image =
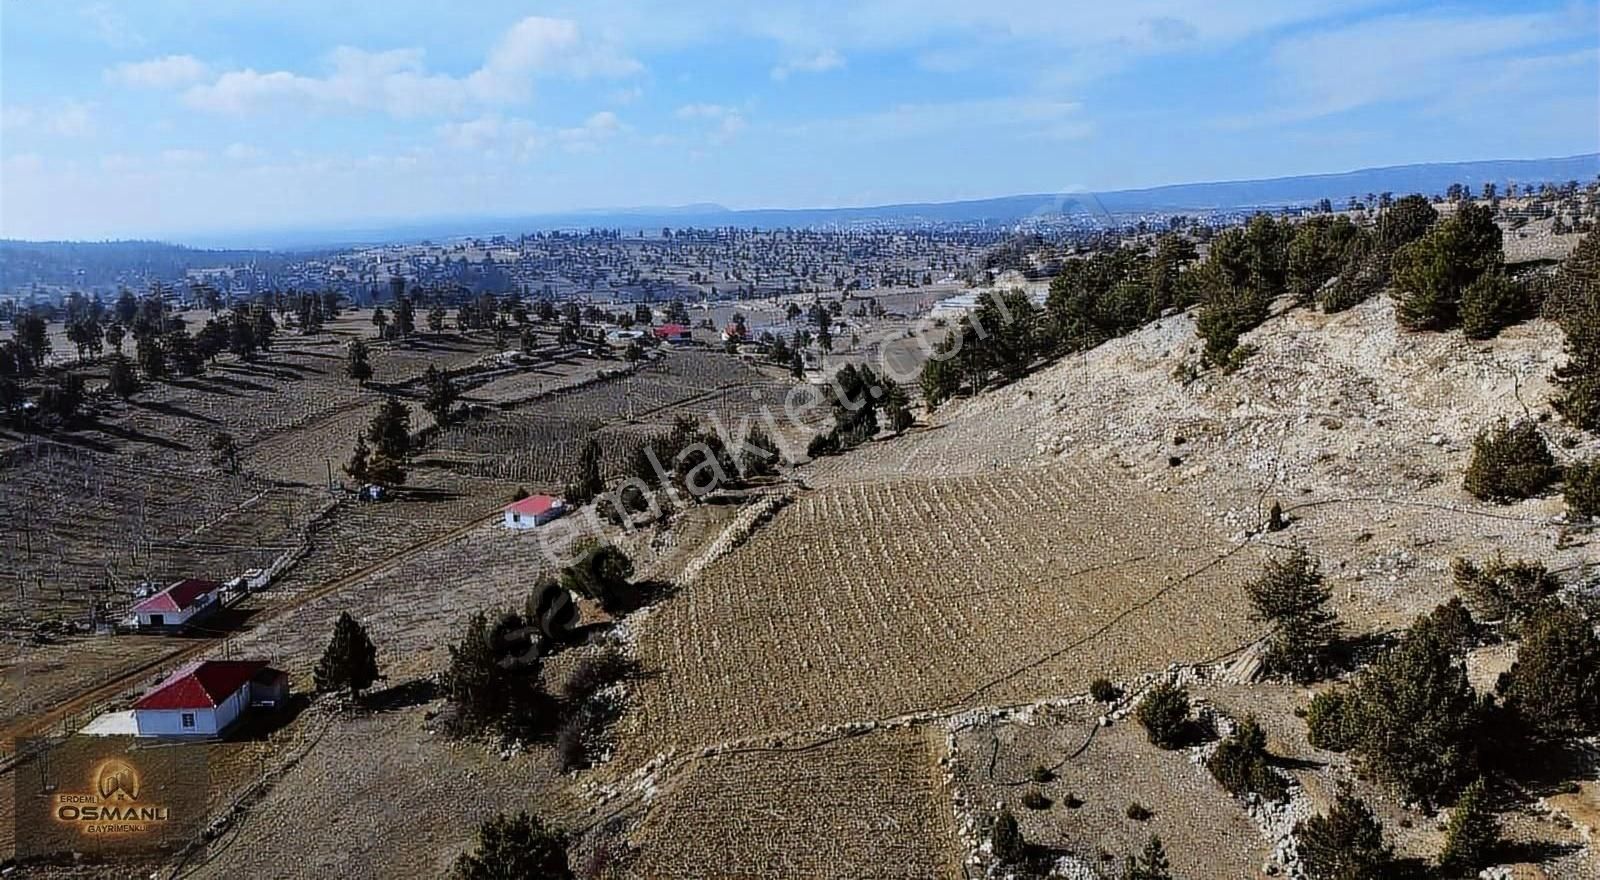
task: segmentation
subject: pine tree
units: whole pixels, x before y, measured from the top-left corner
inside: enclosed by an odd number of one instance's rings
[[[1527,560],[1507,561],[1500,555],[1480,565],[1463,558],[1453,559],[1452,568],[1455,589],[1465,601],[1476,619],[1483,622],[1499,621],[1517,624],[1560,588],[1560,581],[1539,562]]]
[[[366,436],[376,454],[396,462],[404,461],[410,450],[410,410],[394,396],[388,396],[380,407],[379,411],[370,422]]]
[[[1348,792],[1340,792],[1332,809],[1326,816],[1314,816],[1298,824],[1295,829],[1303,872],[1307,880],[1373,880],[1387,876],[1394,863],[1393,850],[1384,842],[1382,827],[1366,804]]]
[[[474,851],[460,855],[452,866],[451,880],[568,880],[574,876],[568,864],[567,840],[565,835],[547,826],[542,820],[523,811],[512,817],[498,815],[482,824],[478,831],[478,842]]]
[[[1173,749],[1181,746],[1188,731],[1188,719],[1190,703],[1187,691],[1170,683],[1164,682],[1151,689],[1140,702],[1135,712],[1136,717],[1146,729],[1149,741],[1165,749]]]
[[[991,834],[991,850],[995,858],[1003,864],[1018,864],[1025,858],[1026,846],[1015,816],[1008,807],[1003,807],[995,818]]]
[[[1549,602],[1525,623],[1516,660],[1496,686],[1508,707],[1540,734],[1553,737],[1584,736],[1600,731],[1600,640],[1589,621],[1577,609]]]
[[[606,544],[589,548],[577,561],[563,569],[561,576],[562,586],[578,595],[593,599],[609,611],[617,611],[633,593],[633,586],[630,581],[635,571],[633,562],[623,551],[612,545]]]
[[[348,377],[356,380],[363,387],[373,374],[373,369],[369,361],[369,349],[364,340],[358,337],[352,340],[348,346],[345,372]]]
[[[1600,431],[1600,228],[1586,234],[1557,276],[1556,293],[1545,305],[1546,316],[1555,319],[1564,331],[1566,363],[1555,369],[1555,382],[1561,393],[1553,404],[1566,420],[1575,425],[1593,431]]]
[[[1255,619],[1275,626],[1262,662],[1269,672],[1287,675],[1300,682],[1314,681],[1325,672],[1327,653],[1339,630],[1338,618],[1329,608],[1331,592],[1324,582],[1318,561],[1302,547],[1295,549],[1287,559],[1269,561],[1263,574],[1244,588],[1255,611]]]
[[[379,677],[376,661],[376,649],[362,625],[347,612],[342,612],[335,624],[332,637],[324,653],[314,669],[314,681],[317,692],[329,692],[348,689],[357,696]]]
[[[108,387],[111,392],[122,399],[127,399],[139,390],[139,384],[137,376],[130,361],[119,352],[111,357],[108,367]]]
[[[1439,866],[1442,873],[1454,877],[1475,877],[1481,869],[1490,863],[1490,859],[1499,842],[1499,827],[1497,819],[1487,803],[1486,785],[1480,777],[1465,789],[1452,812],[1447,825],[1445,845],[1439,857]]]
[[[1530,419],[1511,423],[1501,420],[1480,432],[1473,441],[1473,453],[1464,477],[1463,488],[1479,499],[1501,503],[1507,503],[1536,496],[1545,490],[1556,479],[1558,472],[1554,458],[1537,424]]]
[[[215,466],[223,468],[229,473],[239,473],[239,457],[240,451],[234,438],[229,432],[218,432],[211,437],[208,446],[212,454],[211,463]]]
[[[359,482],[367,482],[370,457],[371,453],[364,436],[358,436],[350,458],[343,468],[346,473]]]
[[[1158,836],[1152,835],[1137,860],[1132,857],[1127,858],[1122,876],[1123,880],[1173,880],[1169,863],[1164,846]]]
[[[526,641],[507,637],[526,630],[527,624],[519,614],[503,614],[493,626],[487,615],[481,611],[472,615],[467,622],[461,641],[449,647],[450,663],[444,677],[445,691],[456,712],[455,728],[458,732],[476,733],[492,727],[514,735],[534,733],[544,728],[550,719],[549,699],[540,687],[538,657]]]
[[[1583,462],[1575,462],[1566,466],[1564,475],[1566,484],[1564,492],[1564,497],[1570,516],[1600,518],[1600,457]]]
[[[459,390],[449,375],[430,364],[424,374],[423,380],[425,393],[423,407],[433,418],[436,425],[442,426],[449,421],[452,409],[459,397]]]
[[[1231,736],[1219,744],[1208,760],[1206,766],[1219,783],[1232,794],[1239,796],[1252,792],[1271,800],[1280,799],[1287,788],[1270,766],[1265,733],[1253,716],[1246,716]]]
[[[1453,794],[1478,774],[1478,745],[1482,715],[1480,702],[1469,684],[1454,632],[1430,615],[1414,623],[1399,643],[1363,673],[1348,697],[1347,715],[1354,748],[1369,770],[1405,797],[1430,802]]]
[[[579,457],[578,471],[573,482],[565,488],[564,497],[573,504],[586,504],[605,491],[605,482],[601,468],[601,457],[602,453],[599,443],[593,436],[586,440]]]

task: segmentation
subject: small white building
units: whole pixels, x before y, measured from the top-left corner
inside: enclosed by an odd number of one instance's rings
[[[218,608],[222,586],[219,582],[190,578],[175,583],[139,603],[133,610],[139,628],[180,628]]]
[[[260,660],[208,660],[195,662],[181,668],[134,704],[132,709],[137,735],[143,737],[212,737],[222,734],[253,706],[280,708],[288,697],[288,675]]]
[[[528,529],[536,527],[564,515],[567,511],[565,503],[562,499],[547,495],[532,495],[512,503],[504,508],[504,523],[507,528],[516,529]]]

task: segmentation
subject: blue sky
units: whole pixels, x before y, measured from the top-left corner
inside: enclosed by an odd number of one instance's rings
[[[858,0],[838,3],[676,2],[344,2],[0,0],[0,235],[13,238],[165,236],[471,215],[513,215],[581,208],[717,202],[733,208],[857,205],[1313,173],[1410,162],[1566,155],[1600,150],[1600,1],[1426,4],[1356,0],[1095,0]]]

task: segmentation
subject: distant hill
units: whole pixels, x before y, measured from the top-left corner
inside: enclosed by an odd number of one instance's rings
[[[465,236],[515,235],[535,231],[595,228],[645,229],[729,226],[751,228],[812,227],[869,224],[911,226],[950,224],[1006,225],[1040,217],[1116,218],[1155,213],[1201,213],[1303,205],[1327,198],[1340,205],[1350,197],[1383,192],[1441,194],[1454,182],[1479,190],[1482,184],[1591,182],[1600,172],[1600,153],[1560,158],[1417,164],[1268,179],[1184,184],[1114,191],[1028,194],[967,201],[840,208],[733,210],[715,204],[587,210],[527,216],[475,216],[400,223],[375,223],[334,228],[269,230],[190,236],[190,245],[284,249],[326,249],[340,246],[434,240]],[[177,250],[161,258],[177,263],[210,260],[215,253]],[[9,264],[18,242],[0,242],[0,265]],[[4,288],[15,286],[17,276],[5,265]],[[118,247],[129,243],[116,242],[87,248]]]
[[[1335,173],[1252,180],[1184,184],[1099,192],[1041,193],[965,201],[838,208],[732,210],[715,204],[587,210],[515,217],[485,216],[319,230],[287,230],[228,236],[209,243],[281,248],[412,241],[467,236],[517,235],[524,232],[584,228],[656,229],[665,226],[731,226],[763,228],[834,226],[869,223],[910,226],[932,224],[1010,224],[1042,216],[1122,216],[1152,213],[1199,213],[1304,205],[1326,198],[1342,204],[1349,196],[1380,192],[1442,194],[1453,182],[1470,186],[1476,193],[1484,182],[1550,183],[1587,182],[1600,175],[1600,153],[1559,158],[1414,164]]]
[[[0,291],[21,291],[34,285],[65,286],[87,289],[125,285],[142,291],[151,280],[171,281],[182,278],[189,269],[223,266],[274,258],[270,252],[237,250],[201,250],[162,242],[131,240],[92,242],[49,241],[41,242],[0,239]]]

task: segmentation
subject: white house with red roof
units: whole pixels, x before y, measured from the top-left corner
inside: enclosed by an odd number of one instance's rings
[[[281,707],[289,695],[287,674],[271,667],[263,660],[204,660],[185,665],[133,704],[132,710],[138,736],[149,737],[182,736],[218,736],[233,724],[253,706]]]
[[[677,323],[666,323],[653,328],[653,335],[659,340],[673,344],[686,344],[693,341],[691,328],[686,325]]]
[[[531,495],[504,507],[504,523],[507,528],[518,529],[528,529],[536,527],[559,517],[568,511],[563,499],[548,495]]]
[[[218,607],[222,583],[194,578],[190,578],[174,583],[139,603],[132,611],[140,628],[171,628],[184,626]]]

